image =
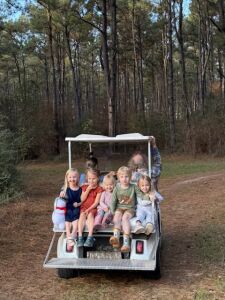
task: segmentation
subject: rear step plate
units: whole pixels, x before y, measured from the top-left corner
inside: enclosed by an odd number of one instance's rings
[[[110,270],[131,270],[150,271],[154,271],[156,266],[156,261],[154,260],[141,260],[119,259],[91,259],[81,258],[77,259],[63,258],[53,258],[47,262],[44,266],[44,267],[49,268],[59,268],[82,269],[90,269],[97,270],[95,269]]]

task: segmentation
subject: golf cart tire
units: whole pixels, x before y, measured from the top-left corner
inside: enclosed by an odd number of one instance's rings
[[[68,279],[71,278],[78,277],[79,275],[79,271],[77,270],[71,269],[67,269],[59,268],[57,271],[59,279],[60,278]]]

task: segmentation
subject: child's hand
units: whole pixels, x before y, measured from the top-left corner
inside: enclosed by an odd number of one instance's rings
[[[65,196],[65,191],[61,191],[59,196],[60,198],[64,198]]]
[[[75,208],[78,207],[78,203],[76,201],[73,205]]]
[[[97,186],[89,185],[88,184],[87,190],[90,191],[96,187]]]
[[[109,212],[109,208],[107,207],[103,209],[105,213],[106,212]]]
[[[87,216],[90,211],[91,210],[87,209],[84,211],[86,215]]]
[[[156,140],[154,136],[150,136],[150,141],[153,147],[157,146],[156,145]]]
[[[149,199],[152,201],[150,202],[155,202],[156,198],[155,196],[151,191],[149,194]]]

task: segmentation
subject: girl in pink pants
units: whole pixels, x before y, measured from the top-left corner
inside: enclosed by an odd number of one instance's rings
[[[97,214],[95,218],[94,225],[94,229],[98,230],[98,229],[106,227],[112,220],[112,215],[110,211],[110,206],[112,197],[112,193],[115,186],[115,179],[113,175],[109,174],[108,174],[104,176],[103,182],[103,186],[104,190],[101,195],[99,206],[97,208]]]

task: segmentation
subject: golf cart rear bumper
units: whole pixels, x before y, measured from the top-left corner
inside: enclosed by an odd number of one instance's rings
[[[144,271],[154,271],[156,267],[156,261],[154,260],[142,260],[120,259],[116,260],[108,259],[91,259],[81,258],[77,259],[61,258],[53,258],[43,265],[46,268],[51,268],[80,269],[89,269],[96,270],[94,269],[109,270],[124,270],[139,271],[137,270]]]

